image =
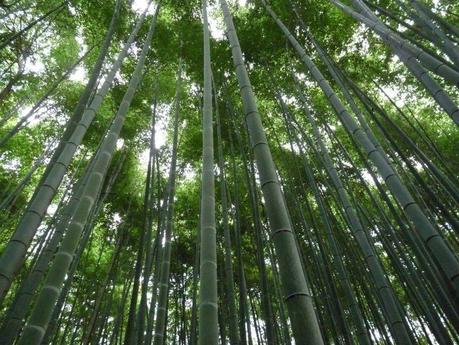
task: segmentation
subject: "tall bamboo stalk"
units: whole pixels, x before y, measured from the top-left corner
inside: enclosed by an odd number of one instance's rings
[[[301,265],[299,256],[283,196],[278,180],[272,157],[266,138],[247,71],[244,62],[240,45],[229,9],[225,0],[220,1],[222,10],[233,57],[233,61],[237,76],[252,147],[260,176],[260,183],[265,201],[266,210],[271,228],[271,238],[274,242],[278,258],[283,290],[295,339],[298,344],[324,344],[313,305],[311,293],[305,279]]]
[[[202,115],[202,137],[203,141],[202,156],[200,223],[200,279],[199,302],[199,322],[198,345],[217,345],[218,341],[218,311],[217,272],[216,237],[215,204],[214,158],[212,110],[212,90],[211,69],[210,42],[207,13],[207,1],[203,0],[202,3],[204,58],[203,67],[204,83],[204,87]]]
[[[19,341],[21,345],[39,344],[43,337],[61,288],[77,247],[79,239],[102,184],[111,159],[116,148],[116,144],[131,102],[141,79],[147,53],[150,47],[160,6],[158,5],[152,19],[146,39],[135,70],[117,113],[109,131],[102,143],[99,154],[89,178],[80,203],[69,225],[61,246],[52,264],[29,320]]]

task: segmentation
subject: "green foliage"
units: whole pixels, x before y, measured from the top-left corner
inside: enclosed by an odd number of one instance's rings
[[[156,127],[160,174],[154,177],[153,200],[163,199],[171,151],[173,102],[178,59],[181,54],[184,60],[184,74],[178,156],[178,172],[172,245],[171,282],[176,285],[183,277],[185,285],[187,323],[192,290],[191,284],[199,222],[200,182],[202,151],[202,122],[203,46],[200,1],[164,0],[142,80],[131,105],[108,176],[112,174],[122,152],[126,151],[125,161],[98,217],[70,290],[68,307],[75,305],[75,313],[63,312],[71,320],[88,320],[95,297],[95,287],[102,282],[115,249],[115,243],[123,227],[125,235],[110,302],[104,301],[107,315],[115,319],[121,305],[124,312],[129,308],[122,291],[132,279],[135,257],[144,223],[143,199],[153,100],[157,102]],[[247,5],[232,6],[241,47],[257,99],[261,117],[279,175],[292,192],[286,192],[287,200],[297,195],[302,209],[309,205],[312,212],[305,212],[308,228],[300,221],[301,215],[289,202],[289,209],[307,263],[306,272],[317,295],[328,291],[320,271],[323,261],[332,267],[327,244],[322,254],[317,241],[326,242],[317,204],[307,184],[298,151],[292,152],[279,105],[275,96],[279,91],[307,135],[313,138],[312,129],[301,107],[291,72],[300,77],[329,152],[352,200],[362,208],[358,213],[360,220],[368,226],[368,231],[397,295],[419,332],[419,312],[402,273],[387,253],[387,244],[382,239],[389,224],[400,239],[388,237],[387,241],[401,241],[395,252],[405,250],[409,258],[416,258],[413,265],[421,266],[417,253],[407,246],[406,228],[402,228],[389,207],[382,198],[352,140],[338,120],[328,100],[297,58],[284,36],[258,1],[247,1]],[[9,82],[17,75],[14,85],[0,100],[0,138],[6,135],[26,112],[73,63],[89,49],[93,50],[80,65],[87,75],[85,80],[65,79],[36,113],[35,117],[0,149],[0,202],[20,183],[39,156],[48,149],[56,146],[75,107],[96,59],[113,12],[115,1],[72,0],[67,2],[63,10],[35,26],[0,52],[0,92],[7,89]],[[339,10],[330,1],[294,1],[311,34],[324,48],[340,69],[383,108],[392,121],[444,172],[450,172],[457,181],[459,168],[459,130],[378,36]],[[242,149],[250,153],[239,91],[231,60],[231,52],[225,37],[211,39],[212,67],[218,94],[217,104],[222,118],[223,148],[231,199],[230,226],[234,238],[234,196],[231,188],[238,180],[241,218],[241,249],[247,288],[253,296],[260,296],[260,273],[255,254],[254,227],[241,155],[235,142],[238,176],[232,174],[229,142],[233,124],[227,105],[228,99],[235,106],[234,123],[243,140]],[[458,251],[457,232],[422,188],[400,160],[400,153],[405,154],[452,215],[457,218],[457,206],[395,128],[377,114],[389,137],[399,145],[400,152],[395,152],[373,117],[364,114],[384,149],[395,158],[393,162],[411,191],[444,236],[450,238],[453,251]],[[148,30],[149,15],[88,132],[52,205],[56,206],[72,176],[79,177],[98,147],[119,106],[135,67]],[[349,230],[343,210],[318,158],[309,149],[306,159],[311,163],[316,181],[325,197],[343,254],[343,260],[359,297],[366,296],[364,284],[370,279],[362,256]],[[0,3],[0,40],[6,39],[36,18],[60,4],[58,0],[10,2],[12,13]],[[51,156],[52,149],[20,193],[11,208],[0,212],[0,253],[9,238],[35,189]],[[273,9],[302,45],[342,99],[343,95],[301,29],[288,1],[272,0]],[[111,65],[139,15],[122,0],[119,23],[105,63],[106,69]],[[435,1],[435,5],[444,20],[457,25],[458,2]],[[405,14],[398,1],[381,0],[373,3],[404,19]],[[412,31],[403,29],[403,33],[423,46],[442,54],[435,46]],[[361,303],[372,328],[377,330],[376,315],[370,314],[372,299],[365,299]],[[44,218],[40,234],[31,244],[37,249],[44,229],[50,228],[52,214]],[[439,79],[439,83],[457,103],[459,90]],[[330,307],[324,300],[316,299],[320,315],[326,315]],[[380,15],[388,25],[401,31],[393,17]],[[155,236],[159,211],[155,204],[153,208],[153,232]],[[331,316],[324,316],[324,327],[333,336]],[[268,282],[273,289],[275,276],[273,268],[268,264]],[[380,89],[388,93],[404,113],[402,115]],[[260,205],[262,225],[269,228],[264,210]],[[181,306],[171,302],[171,312],[179,312]],[[36,252],[30,251],[26,263],[30,265]],[[221,11],[209,12],[221,22]],[[372,203],[369,190],[376,199],[382,210]],[[391,199],[396,207],[395,215],[401,213],[395,201]],[[359,172],[367,183],[363,187]],[[235,276],[235,284],[239,284],[241,277]],[[177,326],[170,324],[170,333]],[[276,316],[279,303],[276,297]],[[344,292],[338,289],[339,298]]]

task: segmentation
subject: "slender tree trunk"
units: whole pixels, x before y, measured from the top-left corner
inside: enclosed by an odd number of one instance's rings
[[[300,56],[303,62],[311,72],[314,78],[318,83],[329,100],[340,120],[348,132],[363,148],[367,156],[374,164],[385,181],[390,190],[403,207],[407,215],[414,224],[417,231],[424,244],[430,251],[450,283],[459,294],[459,263],[456,257],[443,238],[439,235],[408,190],[402,183],[401,179],[398,175],[365,132],[355,121],[345,108],[325,78],[293,36],[289,32],[285,26],[277,17],[271,9],[267,7],[271,15],[281,29],[285,34]],[[399,333],[401,342],[408,340],[408,333],[401,328]],[[398,324],[402,326],[403,322]]]
[[[200,225],[200,283],[199,324],[198,345],[218,345],[218,311],[217,272],[216,238],[214,162],[213,126],[212,119],[212,92],[211,69],[210,42],[207,15],[207,1],[203,0],[202,5],[204,52],[204,85],[202,127],[202,138],[203,142],[201,188]]]
[[[53,8],[38,18],[34,20],[25,27],[19,31],[12,35],[8,37],[0,43],[0,50],[4,49],[6,47],[19,37],[29,30],[38,23],[42,21],[54,13],[61,10],[65,7],[66,4],[65,1]]]
[[[228,201],[224,162],[222,137],[221,132],[221,123],[218,105],[217,93],[214,85],[214,97],[217,132],[217,143],[218,161],[220,180],[220,193],[222,209],[222,217],[224,233],[224,257],[225,277],[226,281],[225,283],[229,315],[229,336],[231,345],[239,345],[240,341],[237,329],[237,312],[235,303],[234,282],[234,277],[231,250],[231,237],[229,228],[228,211]]]
[[[64,80],[68,78],[68,77],[81,62],[89,55],[93,48],[92,46],[90,49],[62,74],[62,76],[57,79],[48,90],[32,108],[27,114],[20,118],[20,119],[13,128],[8,131],[7,134],[0,139],[0,148],[5,145],[8,141],[22,129],[24,124],[32,117],[41,106],[56,90]]]
[[[161,345],[166,344],[167,312],[167,306],[169,291],[170,272],[171,246],[173,226],[174,208],[174,202],[176,179],[177,149],[178,151],[178,135],[181,97],[182,65],[182,58],[180,57],[177,77],[175,102],[173,144],[168,186],[168,201],[166,222],[162,225],[164,228],[164,247],[162,253],[160,271],[158,303],[153,345]]]
[[[279,263],[283,289],[295,340],[297,344],[323,344],[322,338],[312,302],[312,298],[304,276],[298,251],[296,245],[286,207],[277,177],[275,168],[262,125],[246,68],[243,61],[242,53],[228,6],[225,0],[220,0],[232,52],[234,64],[238,78],[240,91],[243,98],[244,111],[251,138],[251,142],[260,176],[260,183],[265,201],[266,210],[271,227],[271,237],[274,242]]]
[[[62,180],[73,157],[86,132],[110,87],[116,74],[128,52],[128,49],[134,40],[146,15],[144,13],[139,19],[129,37],[118,57],[106,77],[104,83],[93,99],[90,105],[86,106],[87,98],[83,103],[81,97],[79,104],[85,109],[82,113],[81,118],[70,132],[67,141],[64,134],[64,140],[62,143],[62,150],[57,149],[58,154],[51,161],[47,168],[47,171],[42,179],[18,224],[12,237],[6,246],[0,258],[0,302],[2,302],[8,290],[15,275],[22,267],[24,260],[24,256],[37,230],[41,223],[43,217]],[[93,87],[91,87],[88,92],[87,96],[89,97]]]
[[[62,286],[73,256],[78,244],[78,239],[83,229],[101,186],[109,164],[116,147],[116,142],[124,123],[125,117],[127,113],[135,92],[139,84],[147,53],[150,47],[159,8],[158,6],[151,22],[147,37],[136,67],[123,100],[113,122],[109,132],[103,141],[98,158],[90,175],[82,198],[73,218],[68,227],[68,230],[60,248],[52,264],[44,285],[38,297],[36,305],[32,313],[29,321],[19,342],[20,345],[31,345],[40,343],[48,325],[52,310],[59,295],[59,291]]]

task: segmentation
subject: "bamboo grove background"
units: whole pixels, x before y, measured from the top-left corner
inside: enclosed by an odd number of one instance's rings
[[[126,1],[49,0],[45,1],[0,1],[0,345],[22,344],[175,344],[287,345],[298,344],[459,344],[459,96],[459,4],[453,1],[385,0]]]

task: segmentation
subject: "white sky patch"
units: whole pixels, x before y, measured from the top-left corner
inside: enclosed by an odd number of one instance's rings
[[[377,90],[377,91],[382,99],[387,100],[388,95],[390,97],[392,101],[394,101],[397,106],[401,108],[407,103],[409,102],[409,98],[413,95],[407,92],[405,92],[398,86],[392,85],[390,86],[382,86],[383,91],[387,94],[387,96],[384,93],[379,90]]]
[[[55,213],[57,210],[58,205],[56,204],[52,204],[48,207],[47,212],[47,214],[52,217]]]
[[[167,115],[171,108],[169,105],[164,106],[160,104],[157,108],[158,115],[156,119],[157,119],[155,126],[155,147],[157,150],[166,144],[167,138]],[[141,166],[146,169],[148,164],[149,156],[149,147],[148,147],[140,153],[139,158]]]
[[[119,150],[124,146],[124,139],[120,138],[119,138],[116,143],[116,147],[118,151]]]
[[[132,10],[137,13],[141,14],[147,9],[149,1],[147,0],[134,0],[132,4]],[[150,7],[147,13],[149,14],[153,14],[155,9],[155,6],[150,6]]]
[[[76,10],[73,6],[69,5],[68,7],[69,11],[71,14],[71,15],[75,16],[76,14]]]
[[[134,45],[129,48],[129,52],[133,55],[137,57],[138,55],[139,57],[140,48]]]
[[[45,71],[45,67],[39,55],[37,55],[32,58],[28,58],[25,63],[25,67],[24,69],[25,73],[34,73],[38,74],[43,72]]]
[[[118,70],[115,75],[115,77],[121,85],[122,84],[126,84],[127,82],[127,80],[121,75],[119,70]],[[105,81],[105,80],[106,79],[102,80]]]
[[[164,127],[159,127],[161,128],[156,128],[155,139],[155,148],[157,149],[163,146],[166,142],[167,135],[166,130]]]
[[[292,143],[292,146],[290,143],[286,143],[281,145],[283,149],[284,149],[291,152],[293,147],[293,152],[297,154],[300,154],[300,150],[298,145],[296,143]]]
[[[282,95],[281,96],[282,100],[288,105],[293,105],[297,104],[297,102],[296,98],[292,96]]]
[[[52,103],[49,99],[48,101],[44,103],[37,109],[33,112],[33,113],[25,123],[24,125],[30,127],[32,127],[38,124],[43,120],[42,116],[44,113],[48,113],[51,116],[55,115],[55,113],[50,106],[52,106]],[[32,106],[28,106],[23,108],[22,108],[19,113],[20,117],[21,118],[25,116],[29,113],[32,108]]]
[[[20,169],[21,163],[20,159],[18,158],[12,158],[12,159],[2,162],[2,168],[13,171],[17,171]]]
[[[363,24],[359,24],[355,30],[346,49],[344,49],[338,53],[337,57],[340,59],[347,54],[354,52],[358,52],[363,55],[367,55],[369,52],[369,43],[364,33],[368,30],[367,26]]]
[[[113,222],[117,225],[119,225],[120,224],[122,219],[119,213],[117,211],[113,216]]]
[[[87,77],[86,70],[81,66],[79,66],[74,69],[73,73],[69,76],[69,80],[76,82],[84,83],[87,82]]]
[[[208,18],[209,28],[212,38],[213,38],[218,41],[224,39],[225,37],[224,25],[223,20],[221,13],[220,8],[218,3],[216,3],[209,6],[208,11]]]
[[[189,164],[186,164],[185,168],[184,166],[183,174],[186,180],[194,180],[197,174],[196,170]]]
[[[86,45],[85,42],[84,36],[83,32],[83,29],[80,27],[78,27],[77,32],[77,34],[75,38],[80,47],[80,51],[82,52],[86,52],[88,49],[87,43]]]
[[[19,117],[22,118],[28,114],[31,111],[32,107],[33,106],[28,106],[21,108],[19,111]],[[35,119],[34,120],[34,116],[31,117],[29,121],[32,123]],[[39,121],[34,121],[37,122]]]
[[[155,148],[158,149],[166,144],[167,138],[167,124],[171,114],[172,106],[168,104],[157,105],[157,114],[155,128]]]
[[[368,171],[364,170],[362,171],[361,172],[362,178],[370,185],[375,186],[375,183],[371,175]]]
[[[25,124],[25,126],[32,127],[33,127],[41,122],[42,109],[40,108],[38,108],[28,120]],[[23,114],[21,111],[21,117],[27,114],[28,112],[31,108],[28,108],[26,112],[25,110]]]

